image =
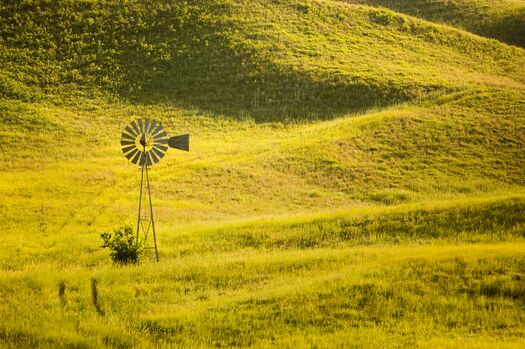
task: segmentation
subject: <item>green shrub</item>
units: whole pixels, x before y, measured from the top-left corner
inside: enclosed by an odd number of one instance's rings
[[[105,232],[100,235],[103,241],[102,248],[108,248],[112,251],[110,255],[111,258],[116,264],[123,265],[131,263],[136,264],[140,262],[145,253],[145,249],[144,242],[135,237],[133,226],[128,223],[113,229],[113,233]]]
[[[370,17],[373,22],[383,25],[387,25],[391,24],[395,21],[396,17],[392,12],[380,9],[379,9],[370,13]]]
[[[18,99],[24,101],[31,101],[31,90],[22,83],[7,76],[0,74],[0,98],[9,98]]]

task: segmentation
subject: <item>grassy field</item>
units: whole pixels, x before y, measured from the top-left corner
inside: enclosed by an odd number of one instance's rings
[[[0,347],[340,347],[519,348],[525,345],[525,67],[522,1],[376,1],[212,0],[165,1],[37,0],[0,3],[0,211],[3,241],[0,256]],[[128,220],[135,221],[140,173],[122,156],[119,141],[123,127],[138,116],[160,119],[170,134],[191,133],[191,152],[172,151],[150,171],[160,256],[158,265],[151,256],[140,266],[113,266],[98,234]]]

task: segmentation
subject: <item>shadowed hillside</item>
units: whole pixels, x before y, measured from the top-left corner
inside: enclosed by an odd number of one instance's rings
[[[1,7],[2,66],[2,96],[26,100],[51,99],[56,103],[72,103],[108,92],[138,104],[173,104],[240,119],[253,118],[260,121],[300,119],[324,119],[423,97],[432,92],[443,93],[474,85],[521,85],[525,79],[523,71],[524,52],[390,12],[328,1],[309,2],[305,5],[295,1],[256,1],[242,2],[194,0],[167,4],[163,1],[138,2],[125,6],[115,2],[63,1],[11,2]]]
[[[496,39],[512,45],[525,47],[525,3],[521,0],[500,0],[496,1],[490,0],[345,0],[352,3],[359,3],[386,7],[404,13],[434,21],[453,25],[480,35]]]

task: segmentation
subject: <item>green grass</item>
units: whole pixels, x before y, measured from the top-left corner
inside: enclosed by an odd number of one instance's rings
[[[39,0],[0,3],[0,214],[3,240],[0,258],[0,346],[7,347],[343,347],[427,347],[518,348],[524,346],[525,151],[525,50],[520,47],[519,0],[495,4],[484,1],[327,1],[264,0],[248,1],[58,1]],[[113,266],[98,234],[135,217],[140,174],[122,155],[118,143],[123,126],[139,116],[160,119],[170,134],[191,133],[191,153],[172,151],[150,172],[161,262],[122,267]]]
[[[15,291],[22,302],[10,297],[3,304],[3,323],[0,332],[5,344],[16,346],[146,346],[201,346],[313,346],[353,345],[374,347],[379,345],[404,346],[443,346],[454,347],[462,343],[489,347],[492,342],[505,347],[519,347],[523,342],[523,242],[494,245],[476,244],[406,246],[376,245],[359,247],[306,250],[248,251],[232,254],[202,254],[171,259],[165,258],[161,264],[119,268],[100,265],[91,268],[63,267],[58,273],[53,264],[34,264],[23,271],[4,272],[2,278],[2,292],[8,295]],[[92,300],[91,277],[97,280],[99,303],[104,315],[99,314]],[[65,285],[63,300],[59,296],[59,285],[63,281]],[[16,315],[32,313],[30,317]]]
[[[453,25],[480,35],[492,38],[521,47],[525,47],[525,4],[520,0],[505,0],[501,1],[479,0],[415,0],[347,0],[352,3],[362,3],[377,6],[381,6],[432,21]]]

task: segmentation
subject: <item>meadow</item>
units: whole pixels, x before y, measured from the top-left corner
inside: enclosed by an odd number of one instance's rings
[[[522,348],[525,344],[525,53],[523,46],[523,1],[438,1],[226,0],[200,1],[25,0],[0,2],[0,218],[3,226],[0,253],[0,346],[8,348],[251,347]],[[157,264],[151,254],[141,265],[115,266],[102,246],[99,234],[136,217],[140,171],[122,155],[119,142],[123,127],[139,116],[159,119],[170,135],[191,133],[190,153],[172,151],[150,171],[160,257]]]

